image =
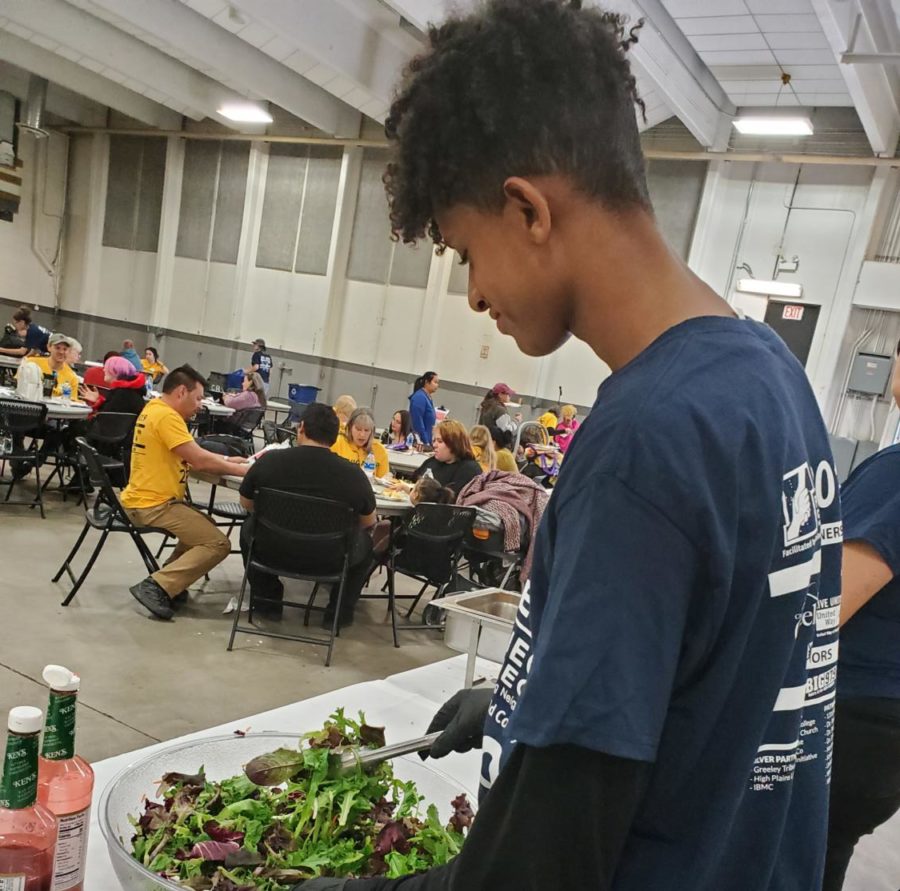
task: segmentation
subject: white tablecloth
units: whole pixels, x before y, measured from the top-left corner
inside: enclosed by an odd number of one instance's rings
[[[17,368],[21,362],[21,357],[0,354],[0,367]]]
[[[82,402],[73,401],[69,404],[63,404],[59,397],[39,400],[46,404],[48,408],[47,420],[73,420],[87,417],[91,410],[90,406]],[[17,398],[17,391],[10,387],[0,387],[0,396],[7,398]]]
[[[304,732],[319,727],[336,707],[343,706],[352,714],[363,709],[370,723],[385,726],[389,741],[397,741],[422,735],[437,708],[464,684],[465,656],[461,656],[395,675],[387,679],[365,682],[185,736],[181,738],[110,758],[94,764],[95,785],[85,884],[88,891],[120,891],[99,826],[99,804],[104,788],[121,770],[160,748],[188,740],[230,733],[235,730]],[[480,752],[471,752],[464,755],[452,754],[438,762],[441,771],[459,783],[461,789],[477,792]],[[479,673],[487,676],[499,666],[479,659]],[[135,802],[136,811],[141,802]]]
[[[182,741],[241,730],[306,731],[319,726],[335,707],[343,705],[352,713],[362,708],[372,723],[385,725],[389,740],[398,740],[423,734],[436,709],[463,685],[466,656],[458,656],[440,662],[394,675],[385,680],[362,683],[183,737],[179,739],[110,758],[93,765],[96,777],[85,887],[91,891],[120,891],[99,826],[99,801],[106,784],[127,766],[159,748]],[[843,891],[896,891],[900,886],[900,819],[900,815],[858,844]],[[480,752],[471,752],[464,755],[453,754],[437,762],[440,770],[471,791],[477,791]],[[496,664],[478,658],[475,678],[491,678],[499,668]]]

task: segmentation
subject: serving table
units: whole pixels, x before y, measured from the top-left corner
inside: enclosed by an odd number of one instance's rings
[[[102,793],[108,783],[127,767],[161,748],[188,741],[240,731],[282,731],[303,733],[321,727],[328,715],[342,705],[351,716],[363,709],[370,724],[383,725],[389,742],[423,735],[436,710],[463,685],[466,658],[459,656],[377,680],[363,682],[264,712],[252,715],[168,741],[109,758],[94,764],[95,784],[87,862],[85,887],[91,891],[120,891],[99,825]],[[452,754],[435,762],[435,767],[459,784],[460,791],[477,794],[480,754],[474,751],[462,755]],[[479,659],[479,672],[486,678],[493,677],[500,666]],[[135,812],[140,810],[142,802],[135,802]]]

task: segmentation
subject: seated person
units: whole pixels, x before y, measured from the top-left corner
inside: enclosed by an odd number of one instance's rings
[[[412,424],[410,415],[408,411],[402,409],[394,412],[391,422],[390,427],[383,432],[381,439],[382,443],[388,447],[396,449],[405,449],[407,446],[407,440],[412,431]]]
[[[74,366],[82,362],[83,346],[77,339],[69,337],[70,346],[67,360],[70,365]]]
[[[91,366],[86,369],[83,376],[83,384],[95,388],[105,388],[106,384],[105,373],[105,364],[107,360],[113,357],[119,356],[119,353],[115,351],[108,351],[103,357],[103,364],[99,366]]]
[[[266,408],[267,402],[264,383],[259,373],[253,372],[244,376],[242,383],[242,390],[238,393],[225,393],[222,398],[223,404],[237,411],[249,409]]]
[[[572,438],[580,425],[576,418],[577,414],[577,408],[573,405],[569,404],[563,406],[561,410],[561,418],[559,422],[556,426],[555,442],[558,448],[565,454],[571,442]]]
[[[410,501],[415,505],[422,503],[453,504],[456,500],[456,496],[452,489],[442,485],[432,477],[423,477],[417,481],[410,494]]]
[[[542,415],[537,420],[537,422],[547,429],[551,436],[554,434],[558,423],[558,411],[553,407],[551,407],[546,409]]]
[[[496,469],[501,471],[513,473],[518,472],[518,466],[511,450],[513,442],[513,437],[508,431],[502,430],[496,427],[490,427],[490,432],[495,452]]]
[[[143,372],[143,368],[141,360],[136,351],[134,343],[132,340],[125,340],[120,354],[131,363],[136,371]]]
[[[463,424],[456,420],[443,420],[435,426],[432,439],[434,454],[417,469],[413,477],[416,482],[424,476],[430,474],[442,485],[450,488],[456,495],[471,479],[483,472],[475,458],[469,434]]]
[[[470,431],[470,437],[475,457],[482,471],[485,472],[496,469],[496,458],[492,440],[488,428],[480,424],[472,427]]]
[[[533,480],[538,481],[546,488],[553,488],[559,472],[560,464],[559,454],[554,451],[538,451],[534,446],[545,446],[544,441],[539,431],[532,427],[523,432],[520,443],[525,461],[525,465],[521,470],[522,474]]]
[[[250,469],[240,487],[240,502],[247,510],[252,512],[256,493],[262,488],[272,488],[340,502],[352,508],[359,518],[359,525],[351,550],[349,571],[338,621],[340,626],[352,625],[355,607],[371,566],[372,546],[370,531],[375,524],[375,498],[369,481],[360,469],[330,451],[338,436],[339,420],[333,409],[323,403],[310,403],[304,411],[297,432],[298,447],[271,451],[261,456]],[[282,609],[283,585],[279,578],[252,570],[247,574],[252,597],[277,601],[272,604],[254,602],[254,610],[272,618],[280,618]],[[246,562],[249,551],[253,517],[244,522],[241,532],[241,548]],[[334,620],[337,591],[333,589],[323,623],[330,628]]]
[[[144,373],[149,374],[151,382],[156,382],[164,375],[168,373],[167,367],[160,361],[158,350],[153,347],[147,347],[144,352],[141,362]]]
[[[350,416],[357,409],[357,403],[353,397],[345,394],[338,397],[333,406],[333,410],[339,419],[340,425],[340,432],[342,433],[346,430],[346,426]]]
[[[374,438],[375,421],[371,410],[360,406],[349,417],[345,432],[340,433],[331,448],[332,452],[360,467],[364,465],[368,456],[372,455],[375,462],[375,477],[382,478],[388,476],[390,471],[387,453],[383,445]]]
[[[123,357],[117,355],[107,359],[102,368],[104,374],[103,383],[103,394],[94,386],[82,384],[80,392],[81,398],[92,406],[91,418],[98,412],[113,412],[139,415],[144,410],[146,381],[144,373],[135,372],[133,366]]]
[[[32,321],[31,310],[26,306],[22,306],[12,315],[12,323],[16,333],[22,340],[22,346],[16,345],[0,348],[0,354],[15,356],[41,355],[47,352],[49,339],[51,334],[49,330]]]
[[[53,397],[60,397],[63,385],[68,384],[70,388],[70,394],[73,399],[78,399],[79,383],[77,375],[67,362],[70,345],[70,339],[62,333],[54,333],[48,338],[49,356],[31,356],[26,361],[36,364],[44,377],[56,374],[56,380],[52,393]]]
[[[229,540],[208,517],[184,501],[189,469],[243,477],[249,467],[244,458],[224,458],[201,448],[188,432],[187,421],[199,410],[206,385],[205,379],[188,364],[175,369],[167,376],[161,397],[148,401],[136,423],[132,450],[130,479],[121,496],[122,505],[135,525],[162,528],[177,538],[177,544],[163,568],[129,589],[131,594],[156,617],[167,620],[173,617],[173,601],[187,598],[187,588],[228,556],[231,549]]]

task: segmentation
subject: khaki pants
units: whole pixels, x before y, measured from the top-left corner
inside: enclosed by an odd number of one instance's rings
[[[213,523],[210,519],[196,509],[182,502],[169,502],[155,507],[127,510],[129,517],[137,526],[151,526],[165,529],[178,539],[173,552],[162,569],[151,576],[163,588],[170,597],[175,597],[227,557],[231,549],[230,541]]]

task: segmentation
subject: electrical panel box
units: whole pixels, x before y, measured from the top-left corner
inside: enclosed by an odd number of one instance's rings
[[[876,396],[884,396],[891,374],[892,357],[883,355],[859,352],[854,357],[848,386],[848,390],[858,393]]]

